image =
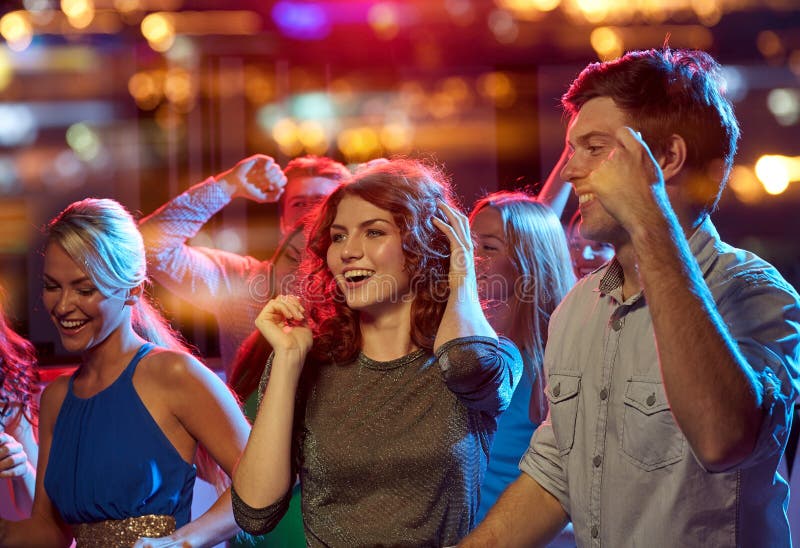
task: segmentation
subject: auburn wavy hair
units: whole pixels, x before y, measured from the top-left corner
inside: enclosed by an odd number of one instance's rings
[[[446,236],[432,222],[433,217],[443,218],[438,205],[442,201],[456,208],[450,181],[438,167],[430,163],[408,159],[395,159],[386,161],[371,163],[337,188],[317,209],[309,230],[306,252],[302,270],[305,274],[301,291],[315,338],[311,353],[312,358],[324,362],[345,363],[355,358],[361,347],[358,312],[349,308],[327,265],[327,254],[331,241],[330,229],[336,216],[339,203],[347,196],[356,196],[390,213],[400,230],[405,261],[404,267],[409,276],[413,299],[409,329],[414,343],[421,348],[431,349],[449,296],[448,276],[451,247]]]
[[[7,322],[2,305],[2,294],[0,294],[0,423],[3,428],[8,428],[12,425],[5,420],[10,417],[11,421],[18,421],[22,413],[32,425],[36,426],[38,419],[38,408],[36,395],[39,390],[38,382],[39,378],[36,363],[35,351],[32,344],[14,331]],[[19,405],[19,413],[13,413],[11,408]]]

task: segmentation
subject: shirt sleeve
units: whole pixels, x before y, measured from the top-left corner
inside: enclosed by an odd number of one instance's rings
[[[233,514],[236,522],[245,532],[255,535],[262,535],[267,533],[274,529],[286,513],[289,507],[291,498],[291,489],[281,498],[273,504],[263,508],[256,508],[249,505],[241,499],[235,489],[231,486],[231,494]]]
[[[519,463],[519,469],[530,476],[543,488],[559,501],[567,514],[571,516],[567,477],[555,439],[549,412],[544,422],[540,424],[534,432],[528,448]]]
[[[499,341],[489,337],[471,336],[451,340],[442,345],[436,353],[441,372],[448,387],[469,408],[485,412],[492,416],[496,416],[506,409],[510,403],[514,390],[522,374],[523,367],[521,355],[516,347],[509,339],[500,336]]]
[[[719,303],[718,308],[741,353],[754,372],[756,381],[761,385],[763,420],[754,451],[739,466],[743,468],[757,464],[781,451],[788,438],[794,401],[800,389],[800,300],[796,292],[772,267],[761,270],[749,270],[735,274],[731,281],[733,288],[730,296]]]
[[[215,179],[209,178],[184,192],[141,221],[139,225],[146,248],[149,274],[173,293],[199,307],[216,315],[230,304],[229,298],[250,298],[264,302],[269,293],[268,264],[251,257],[242,256],[220,250],[191,246],[186,243],[197,234],[210,218],[230,202],[230,198]]]

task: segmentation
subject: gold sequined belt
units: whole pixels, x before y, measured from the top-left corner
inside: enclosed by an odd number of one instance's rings
[[[72,526],[77,548],[129,548],[141,537],[162,537],[167,536],[174,532],[176,527],[175,517],[166,515],[147,515],[117,520],[108,520],[99,522],[78,524]]]

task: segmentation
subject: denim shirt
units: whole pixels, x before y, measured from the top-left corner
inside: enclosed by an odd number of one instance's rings
[[[519,466],[556,498],[571,517],[579,546],[790,546],[787,516],[788,486],[776,471],[791,425],[792,405],[799,391],[800,306],[798,294],[773,267],[756,256],[723,243],[707,218],[688,241],[725,324],[763,387],[763,421],[755,449],[746,460],[733,469],[722,473],[709,473],[696,458],[671,413],[662,381],[650,313],[643,292],[622,301],[622,269],[615,260],[580,281],[552,316],[545,360],[550,415],[535,433]]]

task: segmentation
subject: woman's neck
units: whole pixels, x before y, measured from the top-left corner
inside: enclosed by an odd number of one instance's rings
[[[359,325],[362,341],[361,351],[370,358],[379,361],[388,361],[405,356],[418,348],[411,338],[410,328],[411,324],[411,307],[409,302],[407,306],[397,307],[389,311],[383,311],[379,314],[373,315],[363,312],[360,315]]]
[[[82,376],[96,380],[102,383],[106,378],[116,378],[120,370],[125,368],[144,341],[133,329],[131,325],[123,325],[111,333],[105,340],[82,353]]]

